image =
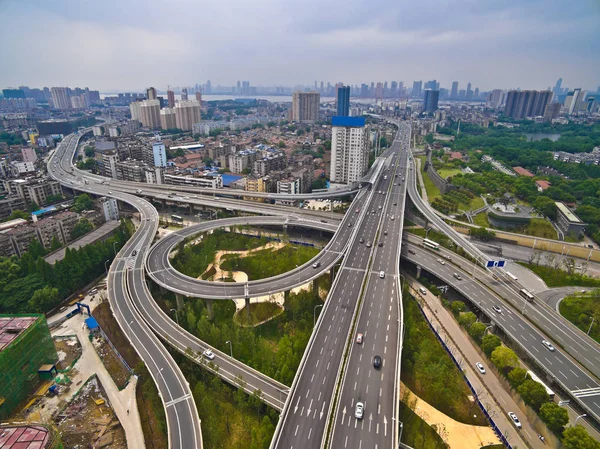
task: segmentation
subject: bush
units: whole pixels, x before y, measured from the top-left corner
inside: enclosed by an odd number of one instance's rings
[[[484,323],[478,322],[474,322],[469,329],[469,335],[475,340],[479,343],[480,343],[487,327]]]
[[[460,301],[453,301],[451,305],[451,309],[454,315],[457,316],[462,312],[464,311],[466,307],[464,302]]]
[[[470,329],[472,325],[476,322],[477,318],[475,314],[472,312],[464,312],[459,315],[458,321],[461,325],[467,329]]]

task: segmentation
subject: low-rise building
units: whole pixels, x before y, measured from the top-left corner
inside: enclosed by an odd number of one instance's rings
[[[535,183],[537,187],[538,192],[542,192],[548,189],[551,185],[552,184],[548,181],[544,180],[536,180]]]
[[[26,211],[26,206],[24,200],[20,197],[16,195],[9,195],[0,200],[0,220],[4,220],[12,215],[15,210]]]
[[[36,228],[30,225],[24,225],[13,228],[7,231],[6,233],[10,238],[12,246],[13,244],[14,253],[21,257],[27,250],[32,241],[36,240],[39,241]]]
[[[56,214],[52,217],[60,223],[62,233],[64,242],[67,242],[71,240],[71,236],[73,229],[79,220],[80,217],[77,213],[68,211],[63,211]]]
[[[564,203],[560,202],[556,202],[557,212],[557,218],[556,223],[559,228],[563,233],[567,234],[571,234],[577,237],[584,231],[585,225],[580,218],[575,215]]]
[[[50,248],[55,237],[62,245],[66,242],[65,237],[62,232],[60,222],[52,217],[48,217],[37,221],[32,226],[36,228],[38,238],[41,244],[46,248]]]
[[[119,220],[119,213],[117,200],[113,198],[102,197],[98,200],[101,205],[104,216],[105,221],[115,220]]]
[[[140,161],[132,160],[128,160],[126,161],[116,162],[115,167],[116,169],[117,179],[125,181],[136,182],[145,182],[146,179],[145,170],[148,166],[144,163]]]
[[[173,185],[188,186],[217,189],[223,188],[223,181],[222,176],[218,175],[183,176],[168,174],[164,174],[164,180],[165,184]]]

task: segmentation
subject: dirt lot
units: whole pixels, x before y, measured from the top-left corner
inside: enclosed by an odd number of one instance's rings
[[[113,449],[126,449],[127,445],[124,432],[110,406],[106,401],[106,396],[96,377],[94,377],[84,385],[79,393],[67,407],[57,416],[56,423],[65,447],[72,448],[86,448],[90,447],[99,448],[109,447]],[[103,404],[97,404],[95,400],[104,400]]]
[[[54,342],[59,358],[59,362],[57,366],[58,370],[66,370],[70,368],[77,359],[81,356],[82,352],[81,344],[79,342],[76,336],[70,337],[55,337]]]
[[[106,340],[101,334],[97,334],[92,341],[94,347],[99,356],[110,375],[119,389],[123,389],[126,385],[131,375],[129,371]]]

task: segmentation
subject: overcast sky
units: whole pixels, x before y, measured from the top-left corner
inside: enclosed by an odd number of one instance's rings
[[[231,85],[238,80],[249,80],[252,85],[281,85],[312,84],[315,80],[355,84],[374,81],[402,81],[411,87],[413,80],[437,79],[447,89],[453,80],[459,80],[461,89],[469,82],[483,90],[495,88],[547,88],[563,77],[563,86],[596,89],[600,83],[600,1],[594,0],[270,0],[0,0],[0,87],[27,85],[31,87],[53,86],[88,87],[105,92],[141,90],[150,85],[162,90],[168,86],[186,86],[211,80],[212,84]]]

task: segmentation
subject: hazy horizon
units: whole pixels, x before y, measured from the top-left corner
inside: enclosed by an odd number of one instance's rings
[[[452,81],[460,81],[459,89],[465,89],[468,82],[483,91],[497,88],[546,89],[562,77],[564,87],[596,90],[600,84],[600,3],[593,0],[565,4],[558,0],[506,0],[500,4],[472,0],[401,2],[336,0],[325,3],[315,0],[291,3],[280,0],[207,2],[141,0],[83,3],[73,0],[0,0],[0,38],[3,43],[1,53],[4,69],[0,74],[0,87],[86,86],[104,92],[142,91],[150,85],[164,91],[169,86],[190,86],[210,80],[213,85],[232,86],[239,80],[249,80],[253,86],[280,86],[313,85],[315,81],[351,84],[402,80],[409,89],[414,80],[437,80],[441,86],[450,89]]]

